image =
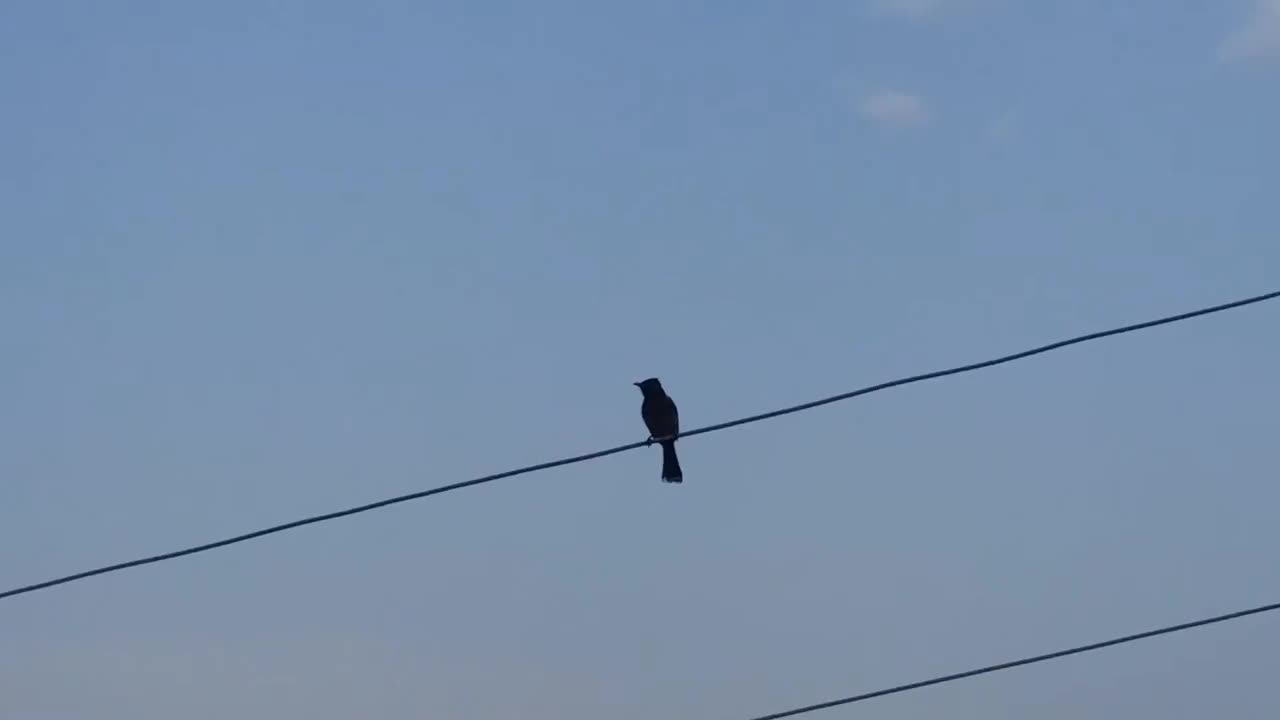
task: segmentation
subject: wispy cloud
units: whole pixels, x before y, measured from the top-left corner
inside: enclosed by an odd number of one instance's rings
[[[888,91],[872,94],[863,99],[859,106],[859,110],[863,116],[883,126],[898,128],[914,127],[924,125],[930,119],[927,105],[922,97],[904,92]]]
[[[1252,16],[1247,24],[1230,35],[1224,42],[1221,48],[1221,56],[1227,60],[1241,60],[1268,57],[1280,57],[1280,0],[1256,0]]]

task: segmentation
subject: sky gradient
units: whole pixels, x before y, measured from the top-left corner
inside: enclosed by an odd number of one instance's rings
[[[521,465],[643,439],[636,379],[661,377],[688,428],[1280,287],[1280,1],[816,0],[812,2],[334,2],[106,3],[13,1],[0,6],[0,580],[5,588]],[[0,717],[7,719],[414,718],[568,720],[745,717],[1280,599],[1275,431],[1280,306],[1265,304],[682,442],[683,486],[661,484],[657,448],[510,480],[0,602]],[[1280,618],[1262,617],[811,716],[889,720],[1277,718]]]

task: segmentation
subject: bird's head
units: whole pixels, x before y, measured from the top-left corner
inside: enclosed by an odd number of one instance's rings
[[[647,395],[654,393],[658,393],[662,391],[662,387],[658,378],[649,378],[632,384],[640,388],[641,392]]]

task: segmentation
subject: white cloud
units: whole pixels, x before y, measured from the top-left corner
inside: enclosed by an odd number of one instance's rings
[[[1280,0],[1255,0],[1255,7],[1250,22],[1229,36],[1221,47],[1222,58],[1229,60],[1238,60],[1268,57],[1280,57]]]
[[[859,110],[864,116],[883,126],[899,128],[919,126],[927,123],[929,115],[925,101],[919,96],[907,93],[890,91],[871,94],[860,103]]]

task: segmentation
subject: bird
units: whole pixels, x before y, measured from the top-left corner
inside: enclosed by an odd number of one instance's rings
[[[656,441],[661,445],[663,454],[662,481],[669,483],[683,483],[683,476],[675,448],[675,438],[679,433],[678,409],[671,397],[664,390],[658,378],[650,378],[634,383],[641,390],[643,397],[641,416],[650,434],[649,443]]]

